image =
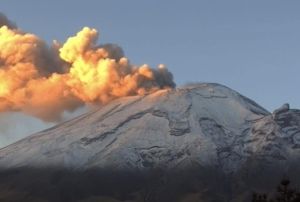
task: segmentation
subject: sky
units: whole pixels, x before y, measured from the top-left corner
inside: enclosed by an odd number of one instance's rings
[[[173,74],[177,87],[192,82],[207,82],[220,83],[229,87],[254,100],[270,112],[288,102],[292,108],[300,108],[300,95],[299,91],[300,81],[300,1],[266,0],[191,0],[181,1],[177,0],[169,1],[156,0],[148,1],[133,0],[121,1],[112,0],[108,1],[96,0],[75,1],[65,0],[38,1],[34,0],[21,1],[17,0],[1,0],[0,11],[23,30],[36,34],[50,44],[54,38],[62,43],[70,36],[74,35],[85,26],[96,28],[100,33],[99,43],[115,43],[121,46],[131,63],[139,65],[146,63],[153,67],[163,63]],[[1,113],[0,118],[0,147],[12,142],[31,133],[51,126],[56,123],[45,123],[35,118],[18,113]],[[76,115],[67,115],[68,118]]]

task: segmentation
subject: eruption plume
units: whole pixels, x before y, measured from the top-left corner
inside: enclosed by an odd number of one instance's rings
[[[151,69],[148,65],[136,66],[132,65],[124,55],[123,51],[119,46],[112,44],[97,45],[98,34],[97,30],[85,27],[74,36],[69,38],[64,44],[54,41],[51,47],[35,35],[21,31],[16,25],[8,20],[4,15],[0,13],[0,112],[19,111],[40,118],[45,121],[55,121],[59,119],[64,111],[71,111],[87,103],[106,103],[115,98],[132,95],[142,95],[163,88],[171,88],[175,86],[172,75],[162,64],[156,69]]]

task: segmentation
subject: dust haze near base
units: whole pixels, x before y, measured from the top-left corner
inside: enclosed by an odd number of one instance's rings
[[[46,123],[36,118],[28,116],[22,113],[14,112],[6,112],[4,113],[0,113],[0,148],[4,147],[37,131],[39,131],[52,126],[55,124],[53,123]]]
[[[0,148],[4,147],[29,135],[34,133],[38,131],[40,131],[58,124],[57,122],[52,123],[48,122],[45,122],[39,119],[25,114],[20,112],[3,112],[5,113],[0,113]],[[77,116],[88,111],[93,109],[95,107],[91,106],[85,106],[87,107],[82,107],[71,113],[65,112],[62,116],[62,121],[65,121]]]

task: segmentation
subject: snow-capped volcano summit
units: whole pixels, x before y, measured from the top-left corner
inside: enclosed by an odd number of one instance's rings
[[[151,185],[152,195],[148,201],[176,201],[188,201],[188,197],[199,197],[203,200],[239,201],[242,197],[247,198],[250,190],[258,188],[263,179],[268,187],[270,183],[285,175],[295,176],[294,170],[300,169],[300,117],[300,110],[291,110],[288,105],[270,113],[251,100],[224,86],[217,84],[201,83],[170,90],[161,90],[149,95],[129,97],[118,99],[98,109],[44,131],[34,134],[0,150],[0,168],[5,172],[13,170],[32,169],[44,169],[51,168],[69,170],[73,172],[87,172],[91,170],[107,170],[115,172],[140,172],[150,174],[159,170],[162,174],[155,178],[159,183],[163,179],[165,184]],[[179,196],[171,198],[164,190],[166,185],[171,191],[178,190],[172,185],[178,182],[183,183],[191,176],[195,176],[191,189],[178,191]],[[119,194],[94,194],[98,201],[123,201]],[[131,196],[131,201],[139,201],[146,188],[142,186],[126,192]],[[175,183],[170,173],[178,173],[183,176],[188,171],[189,175],[184,177],[179,176]],[[240,187],[232,191],[234,183]],[[212,195],[211,191],[219,191],[218,195]],[[270,176],[275,173],[280,174],[275,177]],[[50,173],[47,179],[54,177]],[[84,193],[81,200],[86,199]],[[258,176],[257,182],[253,179]]]
[[[116,168],[128,168],[132,167],[140,169],[161,166],[171,167],[195,162],[218,166],[225,152],[233,159],[237,158],[241,159],[247,156],[241,143],[250,135],[245,133],[254,121],[260,119],[269,114],[267,111],[235,92],[225,87],[214,84],[200,84],[174,90],[162,90],[150,95],[129,97],[117,100],[97,110],[81,116],[70,121],[33,135],[5,148],[0,151],[0,167],[37,166],[61,166],[70,168],[83,169],[93,167],[101,167],[112,166]],[[233,168],[232,161],[227,167],[228,159],[221,164],[229,169]]]

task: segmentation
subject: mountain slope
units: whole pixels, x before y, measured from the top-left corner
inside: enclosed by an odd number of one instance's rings
[[[194,197],[206,201],[220,200],[225,201],[237,201],[248,198],[251,190],[272,188],[271,184],[277,179],[290,173],[296,179],[300,180],[294,173],[299,168],[300,150],[300,110],[290,110],[288,104],[271,114],[251,100],[222,85],[205,83],[192,85],[172,90],[161,90],[149,95],[129,97],[116,100],[96,110],[64,123],[21,140],[0,150],[0,167],[4,173],[13,170],[18,170],[17,174],[12,176],[12,181],[4,181],[0,186],[15,185],[33,173],[45,176],[44,188],[51,186],[47,183],[57,177],[58,169],[60,178],[68,180],[70,176],[92,190],[96,183],[98,187],[111,187],[109,191],[92,193],[81,186],[82,196],[73,198],[67,194],[63,201],[88,200],[87,196],[92,195],[96,201],[120,200],[143,201],[187,201]],[[62,201],[62,197],[56,196],[60,189],[45,195],[47,199]],[[91,171],[96,182],[91,184],[89,180]],[[18,192],[28,192],[25,184]],[[36,196],[36,190],[33,189],[29,196]],[[67,187],[73,190],[73,183],[67,183]],[[179,188],[182,184],[186,184],[186,189]],[[80,178],[78,173],[85,173]],[[169,195],[176,190],[177,194]],[[267,185],[262,187],[261,181]],[[237,183],[240,187],[235,189]],[[276,173],[276,177],[270,176]],[[114,176],[120,176],[117,180]],[[257,182],[253,179],[258,177]],[[111,189],[116,192],[110,193]]]

